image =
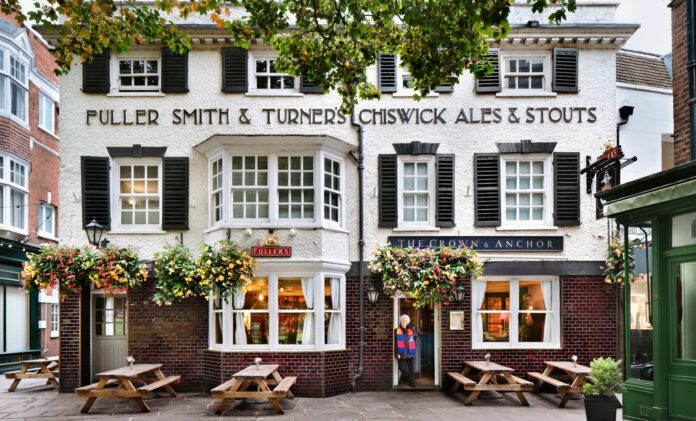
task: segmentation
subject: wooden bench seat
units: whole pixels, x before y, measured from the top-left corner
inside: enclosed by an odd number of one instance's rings
[[[447,372],[448,376],[454,380],[454,383],[450,390],[451,393],[456,393],[460,386],[462,385],[466,388],[467,386],[470,387],[477,384],[476,382],[461,374],[457,372]]]
[[[285,396],[288,392],[291,386],[297,381],[297,377],[291,376],[286,376],[273,390],[274,394],[280,394],[281,396]]]
[[[234,379],[229,380],[226,382],[212,389],[211,390],[211,394],[213,398],[222,398],[221,394],[223,394],[236,384],[237,380],[237,379],[232,378]]]
[[[20,370],[8,372],[4,373],[6,378],[9,379],[13,379],[17,378],[17,374],[31,374],[40,372],[42,370],[39,368],[32,368],[27,370],[23,373]]]
[[[519,377],[512,375],[512,379],[517,383],[525,387],[526,388],[528,387],[531,392],[531,388],[533,388],[534,384],[533,382],[529,381]]]
[[[96,388],[98,384],[99,383],[95,383],[74,389],[77,396],[82,396],[80,397],[88,396],[90,392]],[[110,386],[114,385],[118,383],[118,380],[114,379],[109,379],[106,383],[105,387],[106,386]]]
[[[551,377],[545,375],[540,373],[532,372],[528,372],[529,376],[536,379],[550,384],[554,386],[558,389],[569,389],[570,385],[566,383]]]
[[[169,376],[157,381],[145,385],[138,388],[137,390],[143,392],[148,392],[146,393],[152,392],[157,389],[167,386],[174,383],[179,383],[181,376],[179,375],[172,375],[174,376]]]

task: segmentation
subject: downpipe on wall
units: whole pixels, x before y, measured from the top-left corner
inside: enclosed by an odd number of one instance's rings
[[[358,156],[357,160],[358,166],[358,189],[359,227],[358,250],[359,255],[358,264],[359,290],[359,362],[356,374],[352,377],[350,386],[351,392],[356,392],[356,380],[362,376],[364,369],[365,328],[364,299],[365,292],[364,255],[364,247],[365,243],[364,236],[364,169],[363,126],[355,122],[355,111],[353,110],[351,117],[351,125],[356,128],[358,139]]]

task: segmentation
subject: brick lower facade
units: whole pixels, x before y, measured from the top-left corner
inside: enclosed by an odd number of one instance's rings
[[[346,350],[318,352],[225,352],[208,350],[208,303],[202,299],[161,307],[152,302],[155,284],[151,282],[128,293],[128,354],[133,355],[138,362],[164,363],[163,371],[168,374],[180,374],[183,378],[178,390],[206,391],[230,378],[233,373],[253,363],[255,357],[260,356],[265,363],[280,364],[282,375],[298,376],[298,381],[294,389],[299,396],[323,397],[349,392],[352,376],[357,372],[359,352],[359,282],[357,278],[347,278],[347,313]],[[602,277],[569,277],[561,277],[561,316],[562,349],[556,350],[471,350],[470,287],[466,285],[466,298],[463,303],[443,305],[441,314],[442,356],[441,373],[444,381],[447,371],[460,371],[464,360],[481,358],[489,351],[493,361],[515,368],[519,375],[543,369],[543,360],[553,359],[568,360],[571,355],[578,355],[580,364],[588,364],[594,357],[605,356],[617,357],[617,289],[605,284]],[[393,353],[393,300],[381,293],[378,303],[372,304],[365,300],[365,339],[364,372],[355,385],[357,390],[386,390],[392,387]],[[89,347],[79,343],[80,332],[84,341],[89,342],[89,325],[84,323],[80,330],[80,313],[85,317],[90,313],[84,307],[80,310],[80,298],[71,295],[61,305],[61,325],[62,391],[69,391],[78,386],[80,376],[86,383],[85,370],[89,369]],[[465,311],[465,330],[449,331],[449,311]]]
[[[674,158],[675,166],[691,161],[690,132],[690,118],[688,102],[689,98],[689,86],[687,63],[688,65],[688,38],[686,20],[686,1],[676,1],[671,4],[672,24],[672,47],[673,91],[674,133]]]

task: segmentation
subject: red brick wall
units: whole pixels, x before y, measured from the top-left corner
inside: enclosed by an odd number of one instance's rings
[[[674,151],[675,165],[683,164],[690,161],[691,157],[690,142],[690,119],[688,101],[688,74],[687,70],[688,54],[688,46],[686,22],[686,1],[679,1],[672,5],[672,43],[673,79],[674,144]]]
[[[80,386],[80,314],[80,296],[73,294],[66,296],[60,304],[60,356],[61,360],[60,375],[60,386],[61,392],[71,392],[76,388]]]

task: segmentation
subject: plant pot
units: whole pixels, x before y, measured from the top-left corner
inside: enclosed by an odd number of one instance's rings
[[[595,396],[585,395],[584,402],[587,421],[615,421],[616,417],[617,407],[615,398],[611,397],[594,395]]]

